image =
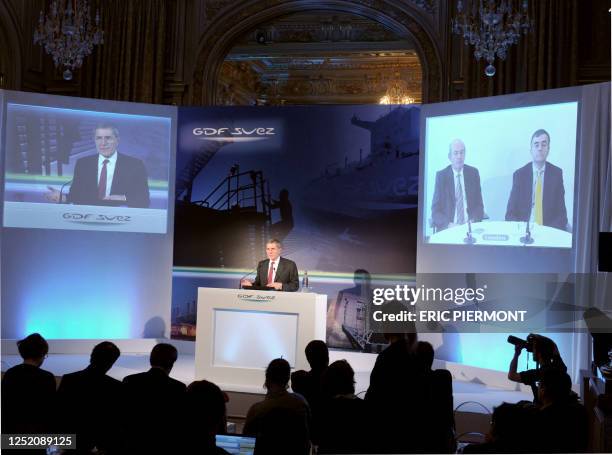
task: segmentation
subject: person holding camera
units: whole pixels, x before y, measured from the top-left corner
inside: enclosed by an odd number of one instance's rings
[[[530,333],[526,341],[513,336],[508,336],[508,342],[515,346],[515,350],[514,355],[510,363],[508,375],[509,380],[522,383],[531,387],[534,397],[534,404],[539,405],[538,389],[538,385],[547,370],[558,370],[563,373],[567,373],[567,368],[560,356],[558,349],[554,341],[547,337]],[[525,349],[533,354],[533,359],[536,363],[536,368],[520,372],[517,372],[518,366],[518,359],[523,349]]]

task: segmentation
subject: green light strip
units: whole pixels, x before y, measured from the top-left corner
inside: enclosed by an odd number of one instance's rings
[[[6,173],[5,178],[7,182],[18,183],[29,183],[36,184],[40,183],[49,184],[63,184],[70,181],[73,178],[69,176],[53,176],[37,175],[18,173]],[[155,180],[149,179],[149,188],[168,190],[168,182],[161,180]]]
[[[210,268],[188,267],[182,267],[173,267],[173,273],[187,273],[196,275],[201,274],[230,275],[236,275],[241,276],[253,270],[240,268]],[[308,270],[308,276],[312,278],[334,279],[351,280],[354,278],[354,273],[327,272],[321,271],[314,271]],[[372,274],[370,279],[380,281],[403,281],[416,279],[416,275],[412,274]],[[299,272],[302,274],[303,270]]]

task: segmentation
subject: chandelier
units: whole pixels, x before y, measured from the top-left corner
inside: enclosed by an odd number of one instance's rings
[[[503,61],[506,57],[508,48],[512,45],[517,43],[522,33],[526,35],[533,28],[533,23],[528,14],[528,0],[516,0],[521,3],[521,7],[514,9],[514,0],[466,0],[467,7],[465,13],[462,0],[458,0],[457,7],[457,17],[452,20],[452,33],[462,36],[467,44],[474,45],[474,55],[477,61],[483,58],[489,63],[485,69],[485,74],[490,77],[495,75],[496,69],[493,63],[496,56]]]
[[[408,90],[405,81],[400,79],[400,75],[397,71],[395,74],[395,79],[389,82],[387,89],[385,93],[379,100],[379,104],[387,105],[392,104],[412,104],[416,101],[414,98],[408,95]]]
[[[84,57],[90,55],[95,45],[103,44],[103,32],[99,27],[100,20],[99,11],[96,11],[95,24],[91,22],[89,4],[88,0],[53,0],[47,15],[41,9],[38,27],[33,36],[35,44],[41,44],[44,48],[46,53],[52,56],[56,68],[60,66],[64,67],[63,78],[67,80],[72,80],[72,71],[82,66]]]

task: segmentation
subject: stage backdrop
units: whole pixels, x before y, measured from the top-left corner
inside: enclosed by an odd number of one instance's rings
[[[191,338],[195,332],[195,303],[197,286],[237,287],[241,277],[254,271],[258,261],[264,258],[266,239],[277,238],[284,243],[283,255],[295,261],[301,273],[307,271],[317,291],[329,295],[328,340],[332,347],[371,350],[363,340],[367,330],[361,315],[366,308],[371,280],[388,279],[398,282],[416,271],[416,249],[420,106],[402,106],[328,106],[263,108],[238,107],[218,108],[187,108],[179,110],[174,249],[173,312],[173,332],[175,336]]]

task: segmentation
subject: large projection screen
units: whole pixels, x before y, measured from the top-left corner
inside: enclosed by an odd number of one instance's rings
[[[155,338],[169,336],[174,203],[173,199],[176,133],[176,108],[173,107],[4,91],[1,153],[3,158],[2,297],[2,332],[4,338],[20,338],[29,333],[38,332],[47,338]],[[98,193],[102,172],[100,166],[107,166],[106,191]],[[55,200],[47,198],[54,188],[62,197]]]
[[[580,90],[576,88],[564,89],[437,104],[423,106],[421,121],[421,146],[419,196],[419,212],[417,272],[563,272],[571,270],[570,258],[576,221],[574,217],[574,181],[580,131]]]

